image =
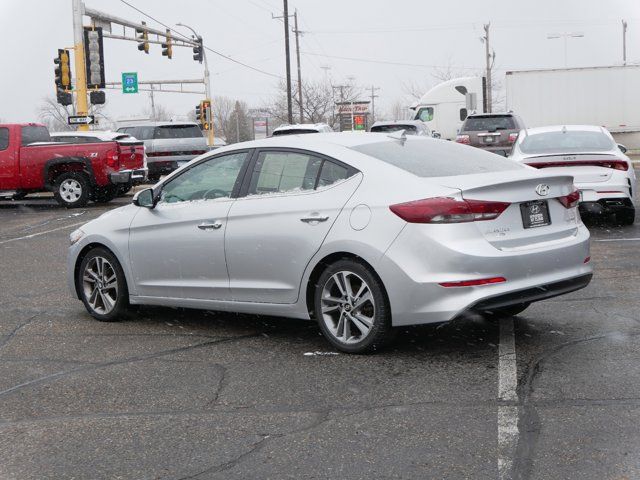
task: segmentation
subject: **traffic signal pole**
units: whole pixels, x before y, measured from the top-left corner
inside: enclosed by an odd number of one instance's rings
[[[83,18],[84,6],[81,0],[72,0],[73,21],[74,41],[74,56],[76,84],[75,86],[76,94],[76,115],[83,116],[88,115],[87,89],[85,64],[84,41]],[[84,131],[89,131],[89,125],[79,125],[77,130]]]

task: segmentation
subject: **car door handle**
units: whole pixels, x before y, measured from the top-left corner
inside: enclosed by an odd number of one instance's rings
[[[324,222],[328,220],[329,218],[328,216],[322,217],[317,216],[314,216],[310,217],[304,217],[299,220],[305,223],[320,222]]]
[[[220,228],[221,228],[222,224],[221,222],[217,221],[213,223],[203,222],[197,226],[199,227],[198,228],[202,230],[216,230]]]

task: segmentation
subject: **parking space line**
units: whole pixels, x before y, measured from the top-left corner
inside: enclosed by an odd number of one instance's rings
[[[498,352],[499,356],[498,373],[498,399],[502,402],[517,402],[517,371],[513,317],[501,319],[499,326],[499,345]],[[507,480],[511,478],[511,472],[519,435],[518,424],[518,405],[498,405],[498,476],[500,480]]]
[[[50,233],[61,230],[82,225],[88,222],[87,221],[80,222],[60,227],[53,229],[24,236],[20,237],[13,238],[1,241],[0,240],[0,245],[16,241],[29,239],[32,238]]]
[[[622,241],[620,242],[631,241],[640,241],[640,237],[635,237],[637,238],[627,238],[607,239],[597,239],[593,241],[600,242],[615,242]]]

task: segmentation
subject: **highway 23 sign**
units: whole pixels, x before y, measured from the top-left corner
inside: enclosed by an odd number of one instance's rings
[[[124,94],[138,93],[138,81],[137,72],[122,72],[122,90]]]
[[[68,119],[68,124],[71,125],[91,125],[96,123],[95,118],[93,115],[87,115],[85,116],[69,116]]]

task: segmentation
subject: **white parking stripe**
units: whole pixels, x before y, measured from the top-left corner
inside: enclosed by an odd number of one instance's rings
[[[8,239],[6,240],[0,241],[0,245],[21,240],[25,240],[39,236],[49,233],[65,229],[82,225],[88,222],[87,221],[80,222],[64,226],[49,230],[28,235],[20,237]]]
[[[616,242],[621,241],[619,242],[632,241],[640,241],[640,237],[636,237],[638,238],[628,238],[608,239],[597,239],[594,241],[599,242]]]
[[[517,402],[517,373],[513,317],[501,319],[499,329],[499,337],[498,394],[498,400],[508,402]],[[498,405],[498,475],[500,480],[507,480],[511,478],[511,471],[519,434],[518,425],[518,407],[514,405]]]

